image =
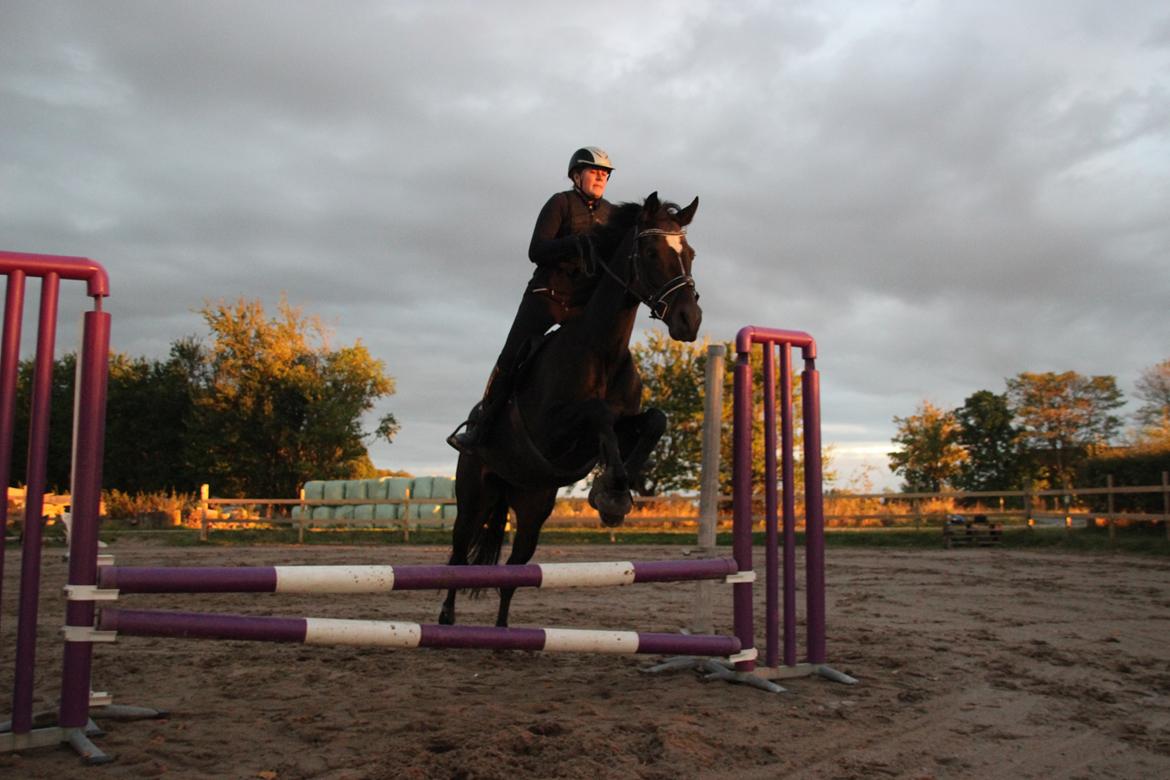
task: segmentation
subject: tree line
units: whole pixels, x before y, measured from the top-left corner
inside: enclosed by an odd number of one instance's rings
[[[394,393],[394,380],[360,342],[337,348],[329,346],[329,332],[316,317],[308,316],[282,298],[275,316],[269,316],[259,301],[245,300],[207,304],[200,310],[210,337],[187,336],[172,343],[166,359],[110,355],[103,484],[127,492],[192,492],[203,482],[213,482],[222,496],[289,497],[309,478],[336,479],[375,475],[365,444],[373,436],[392,441],[399,426],[392,413],[384,416],[371,434],[362,430],[362,419],[378,399]],[[54,361],[47,487],[60,492],[69,489],[72,411],[76,355],[71,353]],[[13,475],[25,473],[32,361],[23,361],[19,369]]]
[[[1133,417],[1135,427],[1123,437],[1124,420],[1117,412],[1126,403],[1113,375],[1087,376],[1074,372],[1024,372],[1006,380],[1003,393],[981,390],[970,395],[958,409],[945,410],[923,400],[913,415],[893,418],[897,431],[891,442],[899,448],[889,453],[890,469],[904,479],[903,489],[909,492],[936,492],[946,489],[973,491],[1016,490],[1029,483],[1039,487],[1061,488],[1074,486],[1096,472],[1092,463],[1108,455],[1116,466],[1122,463],[1119,450],[1128,451],[1144,463],[1152,456],[1170,468],[1170,358],[1144,370],[1136,383],[1136,394],[1141,403]]]

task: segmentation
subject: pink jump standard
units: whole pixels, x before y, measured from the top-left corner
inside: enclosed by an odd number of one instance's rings
[[[816,343],[806,332],[746,326],[737,333],[733,410],[733,554],[741,573],[752,569],[753,485],[752,473],[753,405],[754,386],[751,359],[753,345],[762,345],[763,421],[765,440],[765,647],[763,668],[748,660],[735,665],[738,672],[754,671],[767,679],[817,674],[842,683],[856,683],[855,679],[826,665],[824,538],[819,375],[815,367]],[[805,549],[807,657],[803,663],[797,660],[795,460],[792,384],[792,348],[800,348],[804,366],[801,377],[805,514]],[[733,585],[735,632],[745,649],[754,647],[753,596],[751,582]],[[783,485],[783,559],[781,568],[777,502],[778,484]],[[780,442],[777,448],[776,385],[780,384]],[[781,572],[783,576],[783,607],[781,615],[780,588]],[[783,621],[783,660],[781,656],[780,625]],[[776,376],[776,351],[779,355],[780,377]],[[777,450],[780,454],[781,473],[777,474]]]

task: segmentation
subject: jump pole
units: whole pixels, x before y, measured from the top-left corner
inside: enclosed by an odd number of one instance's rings
[[[397,590],[468,589],[502,587],[530,587],[547,589],[621,586],[634,584],[726,579],[737,574],[736,562],[728,557],[702,560],[501,565],[418,565],[226,567],[101,567],[98,572],[98,591],[82,593],[85,598],[105,600],[132,593],[376,593]]]
[[[102,632],[128,635],[193,639],[243,640],[330,645],[378,646],[398,649],[435,648],[514,650],[624,654],[653,654],[684,653],[694,655],[733,657],[741,651],[739,639],[729,636],[554,628],[525,628],[449,625],[422,625],[409,622],[275,617],[139,610],[103,609],[100,615],[93,641],[102,641]]]

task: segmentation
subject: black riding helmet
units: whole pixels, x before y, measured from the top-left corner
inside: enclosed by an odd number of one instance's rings
[[[602,169],[612,173],[614,168],[607,153],[599,147],[582,147],[573,153],[568,168],[568,174],[571,178],[574,171],[582,167],[590,167]]]

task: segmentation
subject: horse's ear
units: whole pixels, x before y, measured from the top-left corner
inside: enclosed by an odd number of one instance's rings
[[[652,193],[645,199],[643,207],[643,214],[650,215],[659,210],[660,204],[657,191]]]
[[[677,212],[675,218],[681,227],[687,226],[692,220],[697,209],[699,201],[697,195],[689,205]]]

